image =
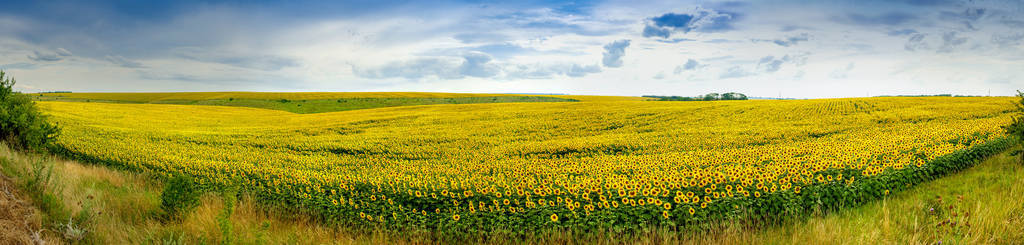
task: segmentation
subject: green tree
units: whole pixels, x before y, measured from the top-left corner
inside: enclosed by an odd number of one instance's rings
[[[724,100],[746,100],[748,99],[747,96],[741,93],[732,92],[728,92],[721,95],[721,99]]]
[[[41,150],[52,143],[56,138],[59,133],[59,128],[54,124],[48,122],[48,118],[39,111],[29,96],[13,90],[13,86],[16,84],[16,80],[8,76],[4,71],[0,71],[0,140],[7,142],[11,146],[18,149]]]
[[[1018,90],[1017,92],[1017,96],[1020,100],[1014,104],[1017,109],[1017,115],[1012,118],[1012,123],[1006,126],[1003,126],[1003,128],[1008,135],[1018,138],[1016,139],[1024,143],[1024,93]],[[1018,150],[1012,153],[1012,154],[1020,157],[1022,162],[1024,162],[1024,150]]]
[[[710,93],[705,95],[704,96],[704,100],[707,101],[711,101],[718,100],[720,99],[720,95],[717,93]]]

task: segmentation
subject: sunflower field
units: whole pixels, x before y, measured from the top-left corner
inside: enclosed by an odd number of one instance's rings
[[[598,99],[575,102],[510,103],[408,106],[308,114],[253,108],[213,106],[66,102],[39,102],[40,107],[64,129],[58,140],[61,151],[73,157],[123,168],[166,175],[185,174],[208,186],[239,185],[262,201],[313,213],[324,220],[346,226],[400,230],[431,230],[459,234],[551,228],[624,232],[654,226],[697,227],[725,220],[742,220],[753,225],[855,206],[968,167],[980,159],[1012,145],[999,127],[1010,122],[1013,99],[998,97],[912,97],[765,101],[662,102]]]

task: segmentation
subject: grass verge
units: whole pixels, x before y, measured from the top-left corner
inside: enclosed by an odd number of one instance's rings
[[[1008,151],[989,158],[969,169],[934,180],[859,207],[840,210],[829,215],[815,217],[792,224],[765,228],[755,231],[729,229],[701,238],[692,238],[687,241],[744,244],[947,244],[1012,244],[1024,241],[1024,171],[1024,165],[1015,157],[1006,153],[1021,148],[1017,146]]]

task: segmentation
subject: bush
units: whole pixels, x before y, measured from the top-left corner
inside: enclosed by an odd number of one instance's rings
[[[1012,119],[1012,123],[1003,127],[1007,135],[1009,135],[1017,138],[1019,144],[1020,143],[1024,142],[1024,95],[1021,91],[1017,91],[1017,97],[1021,99],[1019,102],[1014,104],[1017,109],[1016,114]],[[1015,150],[1011,155],[1020,157],[1020,161],[1024,163],[1024,150]]]
[[[199,205],[200,188],[189,178],[182,175],[177,175],[168,180],[161,194],[161,208],[163,217],[166,221],[182,219],[182,215],[189,212]]]
[[[220,229],[222,237],[221,244],[236,244],[236,239],[233,233],[233,226],[230,219],[234,211],[237,202],[238,190],[237,186],[227,186],[221,192],[224,208],[221,213],[217,215],[217,224]]]
[[[46,116],[39,112],[30,96],[14,91],[13,87],[16,82],[15,79],[6,76],[7,74],[0,70],[0,140],[5,141],[14,148],[20,149],[39,150],[43,149],[54,141],[59,132],[59,128],[54,124],[49,123]]]

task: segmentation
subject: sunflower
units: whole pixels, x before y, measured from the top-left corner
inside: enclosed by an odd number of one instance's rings
[[[454,214],[452,217],[453,220],[455,221],[459,221],[461,217],[460,216],[459,214]]]
[[[556,222],[558,221],[558,217],[557,214],[552,214],[550,217],[550,218],[552,222]]]

